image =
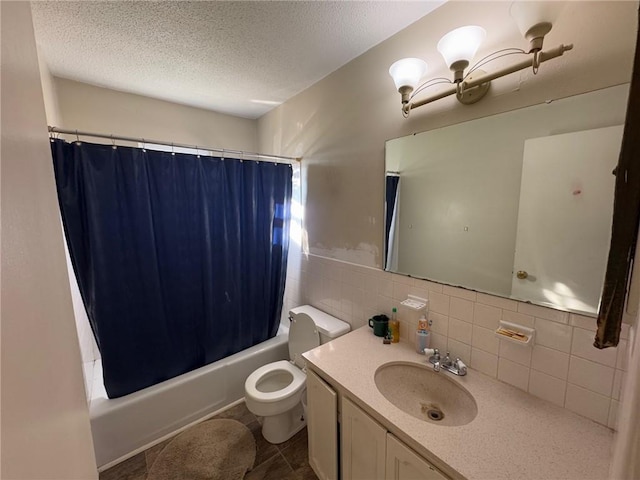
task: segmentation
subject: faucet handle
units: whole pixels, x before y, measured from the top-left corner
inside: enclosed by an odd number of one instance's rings
[[[437,360],[441,359],[440,358],[439,350],[437,348],[431,349],[432,348],[427,348],[423,350],[424,354],[429,357],[433,356]]]
[[[461,375],[465,375],[467,371],[467,367],[464,363],[460,358],[456,358],[455,363],[454,361],[454,366],[458,371],[460,376]]]

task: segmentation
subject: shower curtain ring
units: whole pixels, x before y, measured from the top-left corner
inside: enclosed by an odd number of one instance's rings
[[[171,144],[171,153],[174,157],[175,156],[174,145],[173,141]]]
[[[113,138],[113,134],[111,134],[110,137],[111,137],[112,145],[112,149],[117,149],[117,148],[114,137]]]
[[[80,143],[78,131],[76,128],[75,133],[76,133],[77,145],[80,145],[81,141]]]
[[[144,138],[142,138],[142,151],[145,152],[146,152],[146,142]]]

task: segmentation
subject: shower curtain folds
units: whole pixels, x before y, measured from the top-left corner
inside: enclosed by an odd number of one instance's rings
[[[280,318],[285,281],[292,182],[290,165],[161,152],[135,148],[51,140],[59,202],[70,254],[82,297],[102,358],[105,385],[109,398],[122,396],[210,363],[252,346],[275,336]]]

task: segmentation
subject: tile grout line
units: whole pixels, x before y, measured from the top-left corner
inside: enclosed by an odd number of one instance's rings
[[[295,474],[295,471],[287,459],[282,452],[278,446],[278,452],[280,455],[282,457],[289,468],[291,473]]]

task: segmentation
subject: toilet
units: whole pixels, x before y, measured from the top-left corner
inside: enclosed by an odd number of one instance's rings
[[[350,325],[311,306],[302,306],[290,310],[289,315],[291,322],[288,339],[290,360],[284,360],[270,363],[255,370],[245,381],[245,400],[247,408],[256,416],[263,417],[262,430],[263,437],[272,444],[279,444],[289,439],[306,425],[302,402],[306,392],[306,383],[305,362],[302,356],[303,353],[346,333],[350,330]]]

